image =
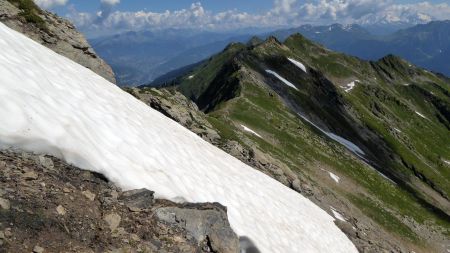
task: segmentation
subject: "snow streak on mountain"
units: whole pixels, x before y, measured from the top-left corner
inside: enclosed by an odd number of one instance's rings
[[[200,202],[219,202],[228,207],[230,222],[237,234],[251,238],[262,252],[357,252],[348,238],[335,226],[334,219],[307,199],[267,176],[253,169],[208,143],[186,129],[147,106],[91,71],[65,58],[0,24],[0,119],[0,148],[12,147],[54,155],[82,168],[102,173],[114,182],[127,189],[146,188],[156,191],[159,197],[177,201]]]

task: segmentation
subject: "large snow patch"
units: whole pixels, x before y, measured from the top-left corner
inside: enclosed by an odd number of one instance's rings
[[[333,218],[307,199],[267,176],[251,168],[203,140],[183,127],[142,103],[96,74],[14,31],[0,23],[0,148],[14,147],[36,152],[47,153],[61,158],[74,165],[101,173],[126,189],[147,188],[156,191],[159,197],[192,202],[219,202],[227,206],[231,225],[239,235],[251,238],[262,252],[357,252],[353,244],[333,223]]]
[[[302,70],[306,73],[307,73],[307,70],[304,64],[298,61],[291,58],[288,58],[288,60]]]
[[[286,79],[284,78],[274,71],[270,70],[266,70],[266,73],[270,74],[274,76],[288,86],[294,88],[296,90],[298,90],[298,88],[292,83]]]

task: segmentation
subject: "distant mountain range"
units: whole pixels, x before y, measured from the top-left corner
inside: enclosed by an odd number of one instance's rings
[[[151,82],[156,78],[173,70],[198,62],[219,52],[228,44],[234,41],[244,42],[251,38],[251,36],[242,32],[232,33],[197,32],[190,30],[184,30],[168,29],[170,30],[154,31],[130,32],[112,36],[93,39],[89,41],[99,55],[109,63],[115,72],[118,84],[122,86],[134,86]]]
[[[388,54],[398,55],[421,67],[450,76],[450,45],[450,21],[434,21],[399,30],[392,33],[381,35],[382,31],[389,31],[408,26],[404,24],[398,24],[394,25],[382,24],[368,26],[335,24],[326,26],[320,26],[304,25],[296,28],[279,30],[272,32],[258,32],[245,31],[224,33],[198,32],[190,30],[167,30],[152,32],[147,31],[139,32],[130,32],[112,36],[94,39],[90,41],[96,52],[110,64],[115,72],[119,85],[126,86],[133,86],[150,83],[159,77],[164,75],[163,81],[167,79],[167,73],[174,71],[178,74],[180,68],[200,62],[221,51],[231,42],[248,42],[256,33],[262,40],[272,35],[282,41],[294,33],[301,33],[306,37],[333,50],[342,52],[368,60],[376,60]]]
[[[415,64],[424,68],[450,76],[450,20],[446,21],[435,21],[400,30],[392,34],[381,36],[374,35],[359,25],[344,25],[336,24],[329,26],[319,26],[315,27],[307,25],[292,29],[277,31],[273,33],[276,37],[282,40],[295,33],[300,33],[308,38],[325,46],[333,50],[342,52],[369,60],[376,60],[388,54],[392,54],[400,56]]]

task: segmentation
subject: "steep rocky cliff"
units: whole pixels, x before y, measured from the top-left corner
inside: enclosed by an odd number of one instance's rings
[[[73,24],[66,20],[48,11],[42,10],[33,3],[32,0],[0,0],[0,22],[2,22],[11,28],[24,34],[41,44],[60,54],[65,56],[97,73],[109,81],[115,83],[116,81],[114,74],[110,66],[98,56],[81,33],[77,31]]]

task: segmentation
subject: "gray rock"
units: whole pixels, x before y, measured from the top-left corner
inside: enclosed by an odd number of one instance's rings
[[[5,210],[9,210],[11,207],[11,203],[10,205],[9,200],[2,198],[0,198],[0,207]]]
[[[116,230],[120,224],[121,220],[121,216],[115,213],[110,213],[104,217],[105,222],[107,223],[111,231],[116,231]]]
[[[84,196],[91,201],[94,201],[96,196],[95,194],[88,190],[84,191],[82,191],[82,195]]]
[[[133,190],[124,192],[120,197],[119,200],[124,202],[126,206],[132,210],[146,209],[150,209],[154,203],[154,192],[150,191],[146,189],[141,189],[137,190]]]
[[[44,252],[44,248],[41,247],[37,245],[33,248],[33,253],[43,253]]]
[[[19,32],[24,34],[30,38],[56,52],[90,69],[114,84],[116,81],[111,67],[98,57],[83,35],[76,30],[75,26],[68,21],[50,12],[42,10],[38,14],[45,23],[45,29],[41,28],[30,22],[27,22],[20,14],[21,10],[6,0],[0,0],[0,21],[9,27]]]
[[[64,207],[60,205],[56,208],[57,213],[62,216],[64,216],[66,213],[66,211]]]
[[[34,180],[38,179],[38,174],[34,171],[29,171],[25,172],[23,175],[22,173],[22,178],[26,180]]]
[[[209,208],[202,207],[196,210],[195,205],[190,206],[193,208],[166,207],[157,209],[155,212],[157,218],[172,225],[176,225],[187,230],[200,245],[206,240],[211,249],[212,252],[232,253],[239,252],[239,239],[230,227],[225,208],[219,204],[210,204]]]
[[[39,157],[38,156],[39,162],[42,166],[43,167],[47,169],[53,169],[54,167],[53,161],[51,159],[44,156],[40,156]]]

